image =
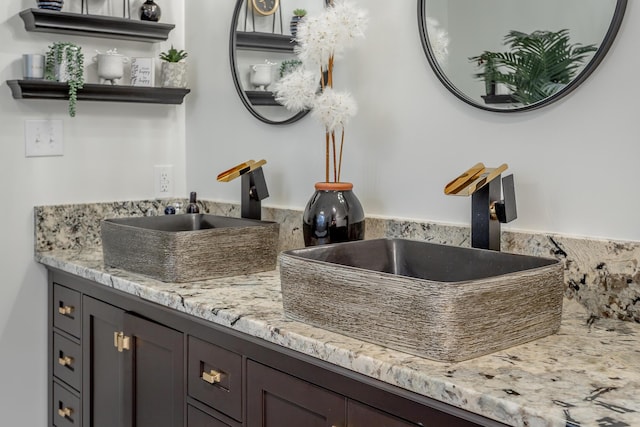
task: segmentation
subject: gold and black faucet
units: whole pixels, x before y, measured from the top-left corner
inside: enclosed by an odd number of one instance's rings
[[[222,182],[228,182],[238,177],[242,177],[241,186],[241,217],[251,219],[261,220],[261,201],[269,196],[265,178],[263,173],[262,166],[267,163],[265,159],[257,161],[249,160],[221,173],[217,177],[217,181]]]
[[[517,218],[514,178],[512,174],[500,179],[503,172],[508,168],[507,164],[503,164],[495,168],[486,168],[483,163],[478,163],[446,185],[444,191],[445,195],[472,196],[471,247],[500,251],[500,224],[510,222]]]

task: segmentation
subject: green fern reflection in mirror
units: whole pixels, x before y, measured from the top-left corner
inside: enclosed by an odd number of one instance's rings
[[[506,35],[504,44],[509,47],[509,51],[503,52],[484,51],[481,55],[468,58],[484,69],[473,76],[484,81],[488,95],[495,95],[495,85],[502,83],[508,87],[515,102],[519,102],[526,105],[541,101],[557,92],[570,83],[580,70],[585,62],[597,48],[595,44],[583,45],[579,43],[571,44],[568,28],[556,32],[548,31],[535,31],[530,34],[513,30]]]

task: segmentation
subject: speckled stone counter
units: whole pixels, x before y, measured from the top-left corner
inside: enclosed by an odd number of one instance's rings
[[[640,323],[640,242],[591,239],[546,233],[529,233],[503,230],[501,247],[503,251],[528,255],[559,258],[565,265],[565,296],[581,303],[591,315]],[[40,206],[34,209],[36,251],[56,249],[76,249],[100,245],[100,219],[160,214],[167,203],[176,201],[144,200],[137,201],[77,204],[71,205]],[[366,237],[370,239],[383,237],[416,239],[436,243],[460,246],[470,246],[470,228],[461,226],[397,219],[366,217]],[[286,250],[304,246],[301,227],[301,211],[262,207],[263,219],[280,223],[280,235],[279,250]],[[240,216],[240,210],[238,205],[200,200],[201,212],[227,216]],[[184,207],[187,200],[179,200]]]
[[[502,234],[502,246],[504,251],[562,259],[565,266],[566,286],[562,326],[558,334],[490,355],[454,364],[439,363],[374,345],[287,319],[283,315],[279,276],[278,271],[184,284],[163,283],[115,269],[104,269],[100,246],[100,219],[159,214],[167,201],[152,200],[35,207],[34,212],[35,257],[39,262],[201,318],[263,339],[409,390],[514,426],[548,427],[557,426],[640,427],[640,242],[599,240],[541,233],[534,234],[505,230]],[[460,226],[384,218],[367,218],[367,238],[400,237],[461,246],[469,246],[469,229]],[[303,246],[299,211],[263,207],[263,219],[280,222],[280,251]],[[238,205],[203,201],[200,212],[239,217]]]
[[[283,314],[278,271],[184,284],[164,283],[115,269],[105,269],[100,248],[83,248],[36,252],[37,261],[98,283],[312,356],[383,381],[514,426],[585,426],[611,427],[640,426],[640,325],[630,322],[597,319],[588,315],[584,307],[572,300],[565,299],[562,326],[558,334],[490,355],[454,364],[435,362],[374,345],[287,319]]]

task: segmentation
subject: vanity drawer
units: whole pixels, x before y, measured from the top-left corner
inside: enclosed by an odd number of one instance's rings
[[[236,420],[240,421],[242,417],[242,356],[201,340],[190,336],[188,342],[188,392],[190,396],[196,399]]]
[[[60,285],[54,283],[53,288],[53,322],[54,326],[76,337],[80,338],[81,326],[81,297],[80,293]]]
[[[52,358],[54,375],[58,378],[77,390],[80,390],[82,368],[81,349],[79,345],[64,337],[54,332],[53,337],[53,353]]]
[[[57,427],[77,427],[82,425],[80,398],[75,395],[59,384],[55,382],[53,384],[53,403],[52,407],[53,413],[53,424]]]

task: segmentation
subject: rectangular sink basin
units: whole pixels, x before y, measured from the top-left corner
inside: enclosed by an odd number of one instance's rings
[[[204,214],[180,214],[176,215],[106,219],[101,222],[101,232],[104,261],[105,266],[114,267],[148,276],[166,282],[187,282],[212,278],[256,273],[276,269],[279,225],[273,222],[219,216]]]
[[[282,252],[279,259],[284,312],[287,317],[349,336],[433,360],[448,362],[460,361],[491,353],[556,333],[560,326],[564,288],[563,266],[558,260],[477,249],[457,247],[403,239],[377,239],[313,247]]]

